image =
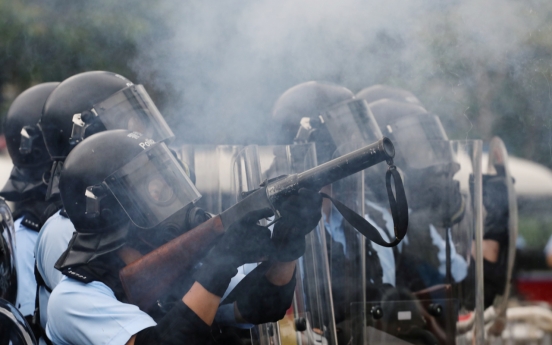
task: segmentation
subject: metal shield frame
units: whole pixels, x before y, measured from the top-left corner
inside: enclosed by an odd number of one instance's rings
[[[239,145],[184,145],[179,150],[183,161],[192,172],[195,177],[195,185],[203,196],[196,204],[208,212],[219,214],[239,201],[241,197],[241,193],[258,187],[262,181],[259,170],[256,150],[255,146],[246,147]]]
[[[296,278],[297,282],[293,302],[285,317],[278,322],[261,325],[251,330],[253,344],[262,345],[269,344],[294,345],[337,344],[333,307],[330,288],[328,259],[326,250],[325,231],[322,223],[306,237],[306,248],[305,255],[297,260]],[[259,146],[258,149],[262,180],[276,177],[283,174],[298,173],[316,166],[316,155],[314,144],[300,144],[284,146]]]

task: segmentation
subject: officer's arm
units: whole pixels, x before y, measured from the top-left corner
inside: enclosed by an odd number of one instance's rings
[[[183,303],[179,303],[164,316],[155,327],[147,328],[132,336],[126,345],[140,345],[147,344],[151,345],[170,344],[203,344],[206,338],[209,334],[210,326],[213,321],[220,302],[220,297],[208,291],[200,283],[195,282],[191,289],[186,293],[182,299]]]

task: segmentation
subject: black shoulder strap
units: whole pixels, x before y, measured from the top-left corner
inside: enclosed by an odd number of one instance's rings
[[[40,201],[26,201],[17,204],[13,215],[14,219],[22,218],[21,224],[34,231],[39,232],[46,220],[61,208],[61,201],[54,201],[50,202]]]
[[[37,286],[35,300],[35,308],[34,313],[32,318],[31,327],[32,328],[36,338],[42,338],[47,345],[53,345],[46,335],[46,332],[42,329],[41,325],[40,316],[40,303],[39,297],[40,287],[44,287],[47,291],[51,293],[52,291],[46,284],[43,279],[39,271],[35,261],[34,271],[35,279],[37,283]]]
[[[342,203],[336,200],[324,193],[319,193],[325,198],[329,199],[347,222],[363,235],[371,241],[385,247],[392,247],[397,245],[405,237],[408,226],[408,207],[404,187],[400,175],[394,165],[390,165],[386,175],[386,184],[389,202],[394,225],[394,240],[389,243],[384,240],[377,229],[364,218],[352,210]],[[391,176],[395,185],[395,193],[393,193],[393,189],[391,185]]]

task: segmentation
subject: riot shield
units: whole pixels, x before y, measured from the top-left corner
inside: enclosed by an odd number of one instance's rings
[[[218,146],[202,145],[183,145],[180,150],[182,160],[187,166],[193,181],[203,197],[196,204],[205,210],[217,215],[239,201],[242,192],[258,187],[261,182],[258,165],[256,147],[252,146],[247,147],[227,145]]]
[[[497,318],[489,328],[489,335],[500,336],[506,325],[506,311],[511,288],[512,273],[515,260],[516,246],[518,227],[517,201],[514,186],[514,177],[511,176],[508,164],[508,153],[502,140],[495,136],[491,141],[489,147],[487,174],[483,175],[483,205],[486,212],[483,230],[484,248],[488,241],[493,245],[499,244],[497,257],[488,257],[484,254],[485,294],[485,306],[493,304]]]
[[[17,292],[17,281],[15,255],[15,233],[12,215],[10,210],[3,198],[0,198],[0,230],[1,234],[0,239],[0,298],[4,299],[12,303],[15,303]]]
[[[407,143],[396,142],[396,162],[404,178],[409,206],[409,227],[405,239],[394,248],[383,248],[360,237],[343,219],[334,208],[330,215],[330,228],[332,248],[330,254],[332,265],[342,262],[343,279],[332,278],[337,327],[342,335],[339,343],[364,344],[455,344],[470,343],[474,333],[482,336],[482,301],[477,300],[477,291],[482,291],[481,222],[481,141],[424,140],[419,146],[414,140]],[[393,224],[388,206],[376,188],[381,184],[375,175],[363,173],[333,184],[332,191],[333,196],[362,215],[376,227],[382,236],[392,237]],[[332,275],[339,275],[341,270],[332,268]]]
[[[297,260],[296,279],[297,283],[293,303],[284,318],[280,322],[261,325],[252,330],[252,338],[253,344],[263,345],[268,344],[296,345],[319,344],[337,344],[333,308],[330,289],[328,259],[326,252],[326,242],[324,226],[321,224],[306,237],[306,248],[305,255]],[[285,174],[298,173],[316,166],[316,155],[313,143],[287,146],[258,146],[261,175],[263,180],[273,178]]]
[[[0,299],[0,345],[36,345],[37,343],[30,327],[21,313],[10,303],[4,299]]]

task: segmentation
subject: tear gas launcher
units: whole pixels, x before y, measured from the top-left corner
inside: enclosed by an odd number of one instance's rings
[[[395,152],[392,142],[387,138],[383,138],[376,142],[306,171],[266,181],[257,189],[250,192],[238,203],[216,216],[144,256],[123,268],[120,272],[120,278],[129,301],[144,310],[148,310],[178,278],[186,274],[229,227],[236,222],[247,219],[255,222],[263,218],[275,216],[277,220],[280,216],[278,208],[287,197],[296,193],[302,188],[319,191],[323,187],[384,161],[390,166],[386,174],[386,182],[391,211],[394,221],[395,239],[389,243],[384,240],[376,229],[362,217],[341,203],[322,193],[323,196],[330,199],[338,210],[351,225],[373,242],[389,247],[398,244],[406,233],[408,222],[408,208],[401,178],[392,162]],[[391,184],[391,176],[396,187],[394,193]]]

